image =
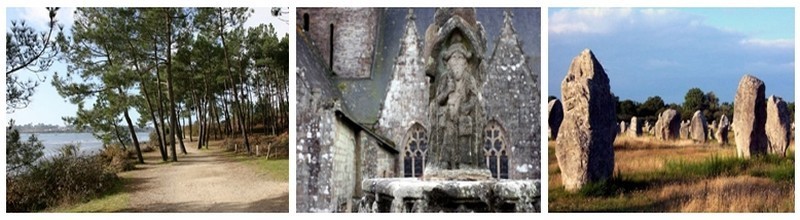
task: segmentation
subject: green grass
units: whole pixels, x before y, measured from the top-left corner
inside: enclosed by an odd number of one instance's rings
[[[51,209],[45,211],[49,212],[66,212],[70,213],[83,212],[119,212],[128,208],[130,200],[130,193],[125,191],[125,180],[123,179],[117,182],[115,186],[106,194],[82,203],[70,205],[61,206]]]
[[[234,160],[242,162],[256,170],[257,173],[267,175],[271,179],[277,181],[289,181],[289,159],[272,159],[268,160],[262,156],[256,157],[244,155],[235,155],[231,154]]]
[[[275,159],[267,160],[263,157],[259,157],[258,159],[247,161],[246,163],[256,168],[259,173],[264,173],[268,175],[272,179],[278,181],[289,181],[289,163],[288,159]]]
[[[790,181],[794,179],[794,157],[792,153],[791,156],[785,158],[780,156],[770,155],[759,156],[751,159],[745,159],[733,157],[727,157],[713,156],[706,160],[699,162],[669,161],[665,164],[665,168],[661,174],[664,178],[679,179],[698,179],[715,177],[720,176],[726,176],[749,175],[759,177],[766,177],[776,181]]]

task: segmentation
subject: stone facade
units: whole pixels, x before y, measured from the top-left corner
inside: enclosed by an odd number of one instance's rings
[[[316,47],[327,65],[336,76],[348,78],[366,78],[370,75],[375,49],[376,39],[378,32],[378,24],[381,10],[377,9],[361,8],[309,8],[303,9],[297,8],[297,24],[308,23],[307,35]]]
[[[340,212],[361,211],[365,207],[361,198],[377,195],[366,182],[386,178],[428,183],[405,173],[414,169],[414,161],[425,161],[427,153],[423,149],[434,148],[427,141],[431,127],[428,103],[432,97],[429,82],[433,79],[425,75],[426,49],[433,46],[422,41],[427,26],[437,20],[434,9],[374,9],[302,8],[297,10],[298,27],[297,56],[297,212]],[[483,59],[477,67],[485,76],[476,81],[478,94],[489,93],[501,100],[484,99],[480,109],[487,112],[482,119],[487,122],[485,126],[478,126],[482,139],[484,132],[493,131],[490,140],[503,146],[492,153],[506,156],[493,157],[497,168],[506,172],[495,177],[508,180],[486,180],[503,184],[490,184],[495,190],[486,191],[505,202],[496,207],[487,204],[471,209],[430,208],[424,210],[457,211],[509,211],[538,211],[540,170],[539,141],[539,57],[528,58],[525,54],[539,54],[539,25],[534,25],[540,17],[538,9],[512,9],[518,16],[504,16],[504,9],[477,9],[475,14],[463,18],[467,21],[492,25],[486,31],[486,38],[499,40],[485,42],[489,50],[475,51],[473,57]],[[527,108],[507,108],[509,102],[524,104]],[[521,22],[522,28],[512,26],[511,21]],[[513,93],[499,89],[515,88]],[[459,9],[454,11],[467,11],[473,9]],[[334,32],[329,32],[332,23]],[[507,79],[501,83],[496,79]],[[489,156],[484,161],[489,164]]]
[[[539,148],[540,138],[540,92],[538,72],[531,69],[527,63],[531,62],[528,57],[524,54],[521,41],[514,27],[513,14],[506,13],[500,35],[496,41],[496,46],[486,66],[486,78],[483,85],[483,92],[485,112],[488,121],[493,121],[501,126],[507,139],[509,154],[509,162],[511,166],[508,171],[509,179],[540,179],[541,170],[539,162],[541,158]]]
[[[377,132],[398,144],[397,150],[403,152],[408,145],[406,137],[414,124],[418,124],[424,129],[430,129],[430,124],[428,118],[429,80],[424,71],[424,61],[422,57],[421,41],[418,34],[414,14],[409,14],[406,18],[406,27],[400,41],[399,53],[395,59],[392,75],[392,79],[387,87],[386,98],[381,109],[378,122],[375,126]],[[406,167],[403,159],[399,167]]]

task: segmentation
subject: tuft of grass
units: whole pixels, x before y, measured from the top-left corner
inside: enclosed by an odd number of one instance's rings
[[[715,155],[707,159],[699,162],[687,162],[682,160],[672,161],[667,161],[663,173],[672,178],[678,179],[689,178],[703,178],[721,176],[728,176],[738,174],[747,169],[750,164],[748,160],[732,157],[723,157]]]

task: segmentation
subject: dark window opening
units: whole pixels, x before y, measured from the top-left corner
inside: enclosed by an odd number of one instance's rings
[[[329,46],[330,50],[329,59],[329,66],[332,72],[333,72],[334,48],[334,25],[332,22],[330,25]]]
[[[304,13],[303,18],[303,30],[306,32],[308,32],[309,28],[309,17],[308,13]]]

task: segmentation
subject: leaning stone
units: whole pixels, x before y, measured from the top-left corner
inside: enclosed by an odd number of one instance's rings
[[[667,109],[659,115],[658,119],[653,130],[655,135],[657,139],[662,140],[675,140],[679,138],[681,123],[680,119],[681,117],[680,113],[673,109]]]
[[[744,75],[740,81],[734,101],[734,114],[733,123],[735,139],[737,147],[737,156],[741,158],[750,158],[751,156],[765,154],[767,150],[768,143],[764,126],[766,122],[765,89],[765,84],[759,79],[750,75]]]
[[[726,115],[722,115],[719,121],[720,121],[718,125],[715,133],[716,139],[720,144],[727,144],[728,142],[728,134],[730,127],[729,121]]]
[[[702,143],[705,143],[707,140],[708,128],[705,116],[704,116],[700,110],[697,110],[694,114],[691,120],[690,125],[690,133],[692,140]]]
[[[601,181],[611,177],[614,169],[614,158],[613,143],[618,129],[616,125],[616,103],[610,89],[609,80],[602,66],[591,51],[586,49],[578,56],[574,58],[566,76],[562,82],[561,91],[564,110],[564,119],[560,127],[556,147],[556,155],[561,173],[562,181],[567,191],[576,191],[589,182]]]
[[[643,126],[640,120],[638,120],[638,118],[634,116],[634,117],[631,118],[630,126],[628,130],[628,136],[633,137],[638,137],[642,135],[642,126]]]
[[[779,97],[773,96],[768,97],[767,104],[767,115],[765,129],[769,144],[769,153],[786,157],[786,151],[789,145],[791,135],[790,120],[790,113],[786,103]]]
[[[691,133],[690,124],[691,124],[689,120],[681,122],[680,127],[680,138],[683,139],[689,139],[690,137],[690,131]]]

